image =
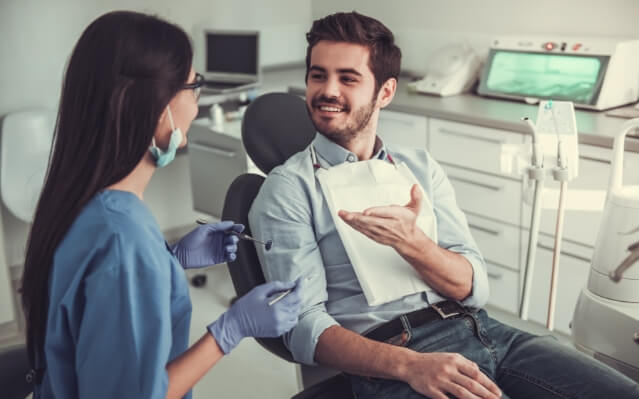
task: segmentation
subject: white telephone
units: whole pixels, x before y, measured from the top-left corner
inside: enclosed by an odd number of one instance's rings
[[[447,96],[459,94],[469,90],[478,79],[481,63],[478,55],[466,43],[454,43],[441,48],[432,53],[429,57],[427,72],[426,76],[422,80],[410,83],[408,88],[420,93],[430,94],[440,96]]]

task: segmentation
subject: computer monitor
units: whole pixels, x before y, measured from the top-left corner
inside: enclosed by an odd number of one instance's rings
[[[197,33],[194,42],[195,46],[194,65],[195,69],[202,74],[207,82],[213,82],[244,83],[248,84],[258,82],[260,73],[259,60],[259,31],[204,29]]]

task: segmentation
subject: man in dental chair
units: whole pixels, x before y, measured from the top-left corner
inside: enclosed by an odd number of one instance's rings
[[[632,380],[548,336],[536,336],[493,320],[483,309],[489,294],[485,263],[469,231],[466,218],[456,204],[455,195],[444,171],[425,149],[409,149],[384,144],[377,134],[379,111],[391,102],[397,87],[401,56],[391,31],[375,19],[354,12],[333,14],[315,21],[307,35],[306,100],[309,113],[318,133],[309,147],[270,172],[249,214],[251,231],[258,237],[278,237],[271,251],[256,247],[267,280],[293,281],[303,276],[307,281],[298,325],[283,337],[296,361],[309,365],[320,364],[348,373],[356,398],[558,398],[639,398],[639,388]],[[373,306],[369,304],[356,273],[357,268],[380,266],[373,253],[359,252],[356,260],[346,253],[357,240],[355,233],[396,251],[399,260],[410,265],[427,289]],[[405,188],[406,201],[374,206],[376,197],[386,195],[407,174],[393,176],[405,167],[414,182]],[[392,182],[373,183],[359,190],[367,168],[371,174],[390,173]],[[358,202],[361,213],[338,206],[344,198],[336,187],[348,187],[350,203]],[[396,265],[385,265],[390,279]]]

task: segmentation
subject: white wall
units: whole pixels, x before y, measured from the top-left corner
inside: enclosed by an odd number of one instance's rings
[[[64,67],[74,44],[85,27],[94,19],[105,12],[117,9],[126,9],[153,13],[178,24],[191,35],[196,25],[204,25],[218,28],[257,29],[262,31],[263,57],[264,66],[285,62],[299,61],[303,59],[305,42],[303,34],[309,27],[311,15],[311,0],[180,0],[113,0],[109,1],[93,0],[0,0],[0,115],[25,107],[42,106],[54,108],[57,104]]]
[[[305,52],[305,34],[311,22],[311,0],[177,0],[0,0],[0,117],[12,111],[35,107],[56,108],[66,62],[75,43],[86,26],[99,15],[112,10],[125,9],[152,13],[176,23],[191,35],[195,27],[202,25],[223,29],[248,29],[261,31],[261,64],[267,67],[283,63],[302,62]],[[155,215],[162,230],[172,229],[194,221],[189,179],[188,160],[187,156],[179,156],[173,164],[157,173],[146,193],[145,200]],[[0,212],[0,291],[6,291],[6,266],[22,264],[29,226],[18,220],[2,205]],[[9,313],[0,307],[0,325],[4,320],[1,316]],[[0,305],[6,305],[4,296]]]
[[[610,0],[606,1],[584,0],[539,0],[535,1],[503,0],[398,0],[394,1],[364,0],[314,0],[312,4],[313,20],[337,11],[356,11],[377,18],[393,30],[404,55],[403,66],[407,69],[423,72],[423,65],[428,54],[443,44],[452,40],[466,40],[481,52],[488,48],[490,38],[495,35],[512,34],[551,34],[577,36],[619,36],[639,38],[639,0]]]

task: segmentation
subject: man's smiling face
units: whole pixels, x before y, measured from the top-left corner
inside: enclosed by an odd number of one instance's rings
[[[376,106],[376,99],[377,95],[375,78],[369,66],[369,49],[361,45],[344,42],[335,42],[322,40],[313,47],[311,54],[307,80],[306,103],[312,120],[317,130],[331,140],[340,144],[348,143],[361,132],[370,128],[372,116],[379,111]]]

